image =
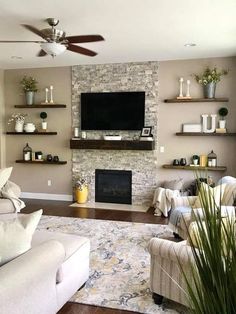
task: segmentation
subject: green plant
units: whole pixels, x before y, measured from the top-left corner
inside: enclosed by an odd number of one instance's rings
[[[28,77],[25,75],[20,82],[21,85],[25,93],[26,92],[30,91],[37,92],[38,88],[37,90],[37,83],[38,83],[34,78],[30,76]]]
[[[85,177],[81,176],[79,177],[78,177],[75,183],[76,188],[77,188],[81,191],[82,191],[84,187],[88,187],[88,181]]]
[[[223,107],[221,108],[220,108],[218,112],[221,118],[224,120],[225,118],[228,114],[228,109],[224,107]]]
[[[198,160],[199,158],[199,156],[197,155],[193,155],[192,159],[194,160]]]
[[[45,112],[42,112],[40,113],[40,117],[44,122],[47,117],[47,113]]]
[[[194,237],[194,241],[198,248],[194,246],[193,240],[190,236],[190,242],[193,259],[193,263],[191,269],[191,278],[185,271],[183,265],[179,265],[184,274],[188,289],[188,294],[191,308],[190,312],[196,314],[234,314],[236,302],[236,250],[235,227],[235,221],[228,216],[222,218],[220,205],[218,206],[215,201],[213,196],[209,197],[210,190],[207,188],[205,189],[200,189],[199,195],[202,209],[203,209],[203,217],[200,218],[199,214],[193,214],[196,221],[198,232],[198,236]]]
[[[216,83],[220,81],[221,77],[221,76],[226,75],[228,74],[228,70],[217,70],[217,68],[215,67],[212,69],[211,70],[208,66],[203,73],[204,74],[198,75],[194,75],[197,82],[202,85],[207,85],[207,84],[212,82]]]

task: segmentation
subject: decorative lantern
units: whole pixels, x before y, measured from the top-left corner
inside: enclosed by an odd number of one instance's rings
[[[217,155],[215,154],[213,150],[212,149],[211,153],[208,154],[208,167],[216,167],[217,165]]]

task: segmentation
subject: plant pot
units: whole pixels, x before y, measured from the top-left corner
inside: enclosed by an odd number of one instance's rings
[[[19,133],[23,132],[24,122],[22,122],[16,121],[15,126],[15,131]]]
[[[47,130],[47,122],[42,122],[42,130]]]
[[[205,85],[203,85],[204,98],[215,98],[216,83],[212,82],[210,83],[209,83]]]
[[[84,186],[86,187],[81,188],[83,189],[81,190],[78,188],[76,188],[75,192],[76,198],[76,202],[80,204],[83,204],[87,202],[88,194],[88,187]]]
[[[219,128],[225,129],[226,127],[226,120],[219,120]]]
[[[29,105],[33,105],[34,101],[34,92],[32,91],[28,91],[25,93],[26,99],[26,104]]]

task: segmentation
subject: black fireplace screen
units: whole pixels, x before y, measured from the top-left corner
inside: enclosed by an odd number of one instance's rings
[[[132,204],[132,171],[116,170],[105,170],[95,169],[95,201],[98,202],[114,203],[127,204]]]

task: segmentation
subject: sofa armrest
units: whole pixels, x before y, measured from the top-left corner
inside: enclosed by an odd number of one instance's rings
[[[186,244],[186,241],[176,242],[178,243],[174,242],[168,240],[156,238],[152,238],[149,243],[148,247],[149,253],[153,256],[157,256],[164,259],[171,260],[176,263],[180,262],[182,264],[189,264],[189,262],[194,260],[193,259],[192,250],[190,246]]]
[[[175,208],[184,206],[185,207],[192,207],[194,204],[197,198],[197,196],[184,196],[180,197],[173,197],[171,201],[171,208],[173,209]]]
[[[12,193],[13,191],[15,197],[19,198],[21,194],[21,190],[19,186],[15,183],[11,181],[7,181],[8,189],[12,190]]]
[[[0,267],[0,313],[11,313],[18,314],[27,313],[38,314],[43,313],[45,314],[54,313],[58,310],[58,306],[56,292],[56,274],[65,257],[65,251],[63,245],[57,241],[51,240],[31,249],[25,253],[6,264]]]

